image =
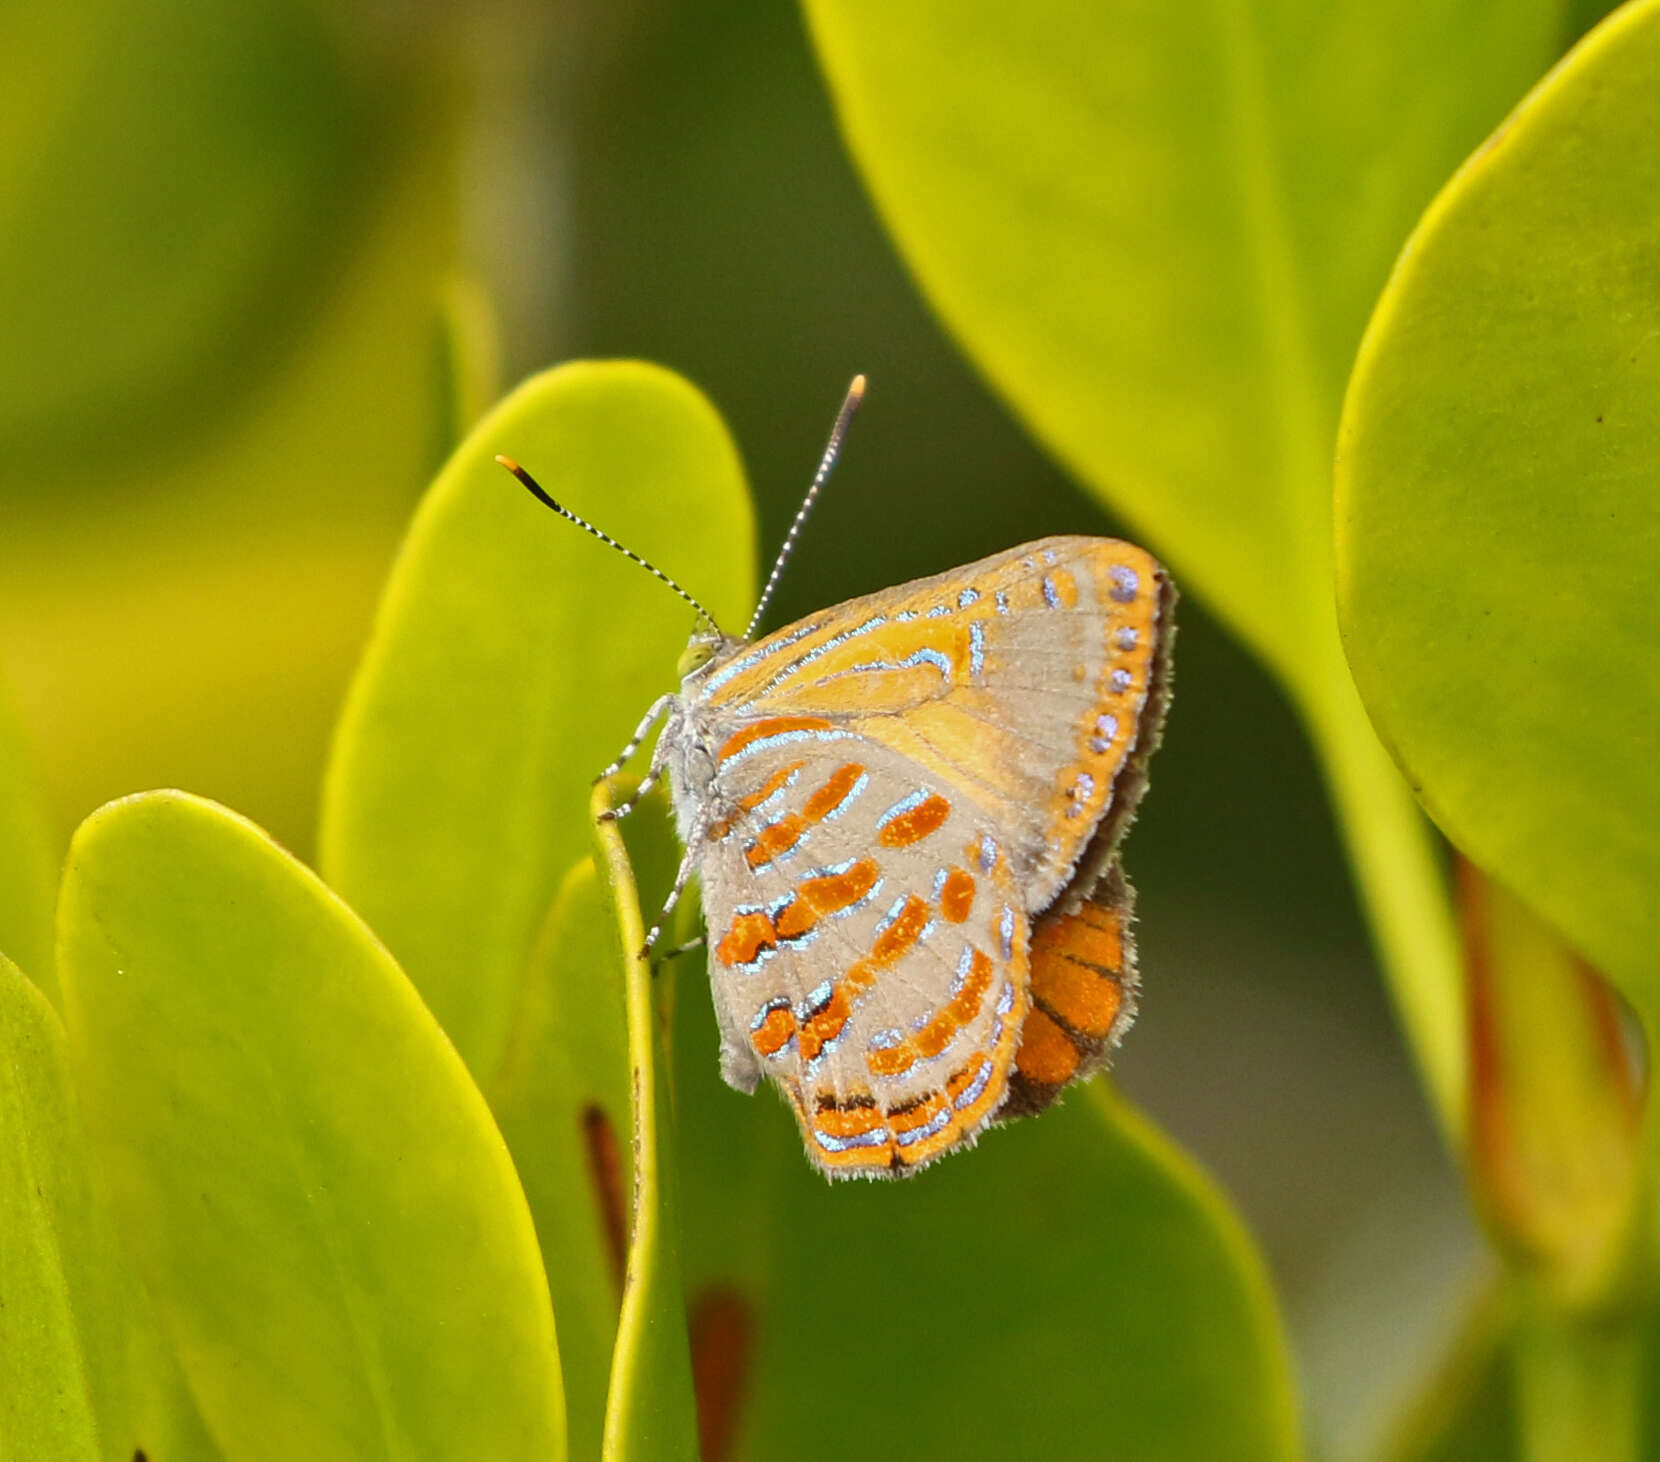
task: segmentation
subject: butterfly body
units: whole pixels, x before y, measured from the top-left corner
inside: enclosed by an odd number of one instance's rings
[[[1041,1109],[1069,1081],[1100,1064],[1134,1012],[1131,893],[1115,858],[1163,722],[1173,588],[1147,553],[1117,540],[1056,536],[822,611],[756,641],[696,639],[652,762],[668,773],[688,871],[700,876],[724,1079],[744,1092],[770,1077],[794,1109],[810,1158],[830,1176],[901,1176],[974,1139],[994,1117]]]

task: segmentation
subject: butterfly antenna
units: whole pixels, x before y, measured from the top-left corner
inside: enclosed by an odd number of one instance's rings
[[[717,635],[721,632],[713,617],[699,601],[671,577],[625,546],[554,499],[513,458],[498,454],[494,460],[508,471],[543,504],[622,554],[663,582],[696,610]]]
[[[866,387],[866,377],[859,373],[851,382],[835,422],[827,445],[812,483],[789,529],[744,636],[745,641],[752,639],[760,623],[805,522],[834,466],[853,416],[863,398]]]

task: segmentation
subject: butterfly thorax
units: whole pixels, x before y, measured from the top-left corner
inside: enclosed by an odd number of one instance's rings
[[[693,846],[694,837],[706,834],[708,823],[721,814],[715,794],[718,743],[705,691],[709,679],[728,661],[747,646],[747,641],[701,631],[694,632],[680,661],[682,676],[680,693],[673,699],[662,733],[678,834],[683,844]]]

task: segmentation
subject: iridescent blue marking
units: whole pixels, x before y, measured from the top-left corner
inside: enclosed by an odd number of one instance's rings
[[[755,740],[723,759],[719,765],[724,768],[760,752],[782,745],[806,742],[816,742],[825,743],[843,739],[857,739],[855,733],[832,728],[816,729],[802,729],[798,728],[769,735]]]
[[[749,815],[754,818],[768,818],[778,811],[786,793],[794,784],[799,776],[801,768],[797,767],[789,772],[788,776],[773,793],[752,808]]]
[[[869,785],[869,773],[861,772],[843,799],[823,817],[822,821],[829,822],[839,818]]]
[[[840,676],[876,672],[888,672],[911,668],[924,663],[932,665],[941,672],[943,678],[949,683],[951,676],[951,661],[945,654],[930,647],[918,649],[904,659],[896,661],[887,660],[864,662],[835,673],[830,679]]]
[[[838,864],[822,866],[805,872],[800,875],[803,880],[808,879],[839,876],[851,870],[857,859],[850,858]]]
[[[891,928],[903,911],[908,901],[908,896],[901,895],[891,906],[875,927],[873,941],[878,940]]]
[[[991,872],[995,864],[998,853],[998,845],[989,833],[982,833],[980,840],[977,861],[980,871],[987,874]]]
[[[778,686],[818,659],[851,640],[881,627],[887,623],[886,615],[877,614],[851,629],[833,635],[794,660],[790,665],[769,680],[756,694],[762,695]]]
[[[1051,549],[1046,549],[1043,553],[1043,558],[1046,564],[1055,564],[1057,557],[1056,551]]]
[[[988,1056],[982,1063],[973,1081],[954,1099],[953,1108],[961,1110],[972,1104],[985,1090],[991,1079],[993,1071],[993,1060]]]
[[[926,617],[931,618],[945,617],[954,612],[954,607],[948,604],[940,604],[930,608],[926,613]]]
[[[791,1008],[791,1001],[786,997],[776,997],[767,1001],[759,1010],[750,1023],[751,1032],[757,1032],[762,1028],[769,1016],[779,1010],[787,1010]]]
[[[1011,960],[1015,922],[1015,914],[1010,906],[1005,905],[1002,910],[998,927],[1001,957],[1005,961]]]
[[[1127,651],[1135,649],[1139,641],[1139,635],[1137,629],[1132,626],[1124,626],[1117,631],[1116,642],[1119,649]]]
[[[796,1009],[797,1019],[804,1022],[812,1017],[820,1008],[828,1003],[833,992],[833,982],[827,980],[822,982],[806,995]]]
[[[764,661],[778,651],[816,632],[823,627],[823,621],[811,620],[798,626],[777,640],[765,642],[710,675],[703,688],[706,693],[715,690],[742,672]]]
[[[1069,818],[1078,817],[1085,809],[1085,805],[1092,794],[1095,786],[1094,778],[1086,772],[1080,772],[1073,786],[1068,789],[1069,804],[1066,814]]]
[[[897,818],[915,809],[933,795],[931,789],[925,787],[899,800],[888,809],[877,819],[878,834]]]
[[[1010,605],[1006,592],[999,590],[994,593],[994,602],[997,612],[1001,615],[1008,615],[1011,611]]]
[[[912,621],[919,617],[917,611],[909,609],[896,613],[895,619],[898,623],[907,623]]]
[[[937,903],[942,895],[945,883],[949,875],[949,870],[942,867],[936,871],[931,890],[931,900]]]
[[[1104,713],[1097,717],[1095,728],[1096,734],[1091,741],[1091,749],[1099,754],[1109,750],[1118,733],[1118,718],[1110,713]]]
[[[908,668],[924,663],[932,664],[949,682],[951,671],[951,662],[948,656],[937,650],[927,647],[916,650],[898,663],[899,668]]]
[[[985,668],[985,634],[983,624],[979,621],[974,621],[970,626],[970,666],[971,676],[979,676]]]
[[[1042,581],[1042,592],[1047,607],[1053,610],[1061,607],[1061,601],[1057,590],[1050,576],[1045,575]]]
[[[959,960],[953,980],[948,991],[949,997],[953,998],[960,993],[973,966],[975,956],[979,951],[971,944],[966,944]]]
[[[1133,679],[1129,671],[1122,669],[1115,669],[1109,679],[1110,689],[1115,693],[1122,694],[1130,688]]]
[[[958,608],[966,608],[979,600],[981,596],[980,591],[972,586],[962,590],[958,598]]]
[[[872,1035],[867,1044],[867,1048],[871,1050],[878,1050],[891,1048],[902,1043],[905,1038],[903,1032],[893,1026],[879,1031]]]
[[[843,1138],[825,1133],[814,1124],[811,1129],[816,1142],[827,1151],[838,1152],[856,1148],[886,1145],[890,1140],[890,1133],[884,1125],[869,1132]]]
[[[803,830],[793,843],[772,854],[760,863],[751,865],[751,872],[758,873],[792,857],[811,841],[812,835],[810,830]],[[759,846],[760,836],[764,835],[774,823],[761,828],[756,838],[748,843],[745,848],[746,855]]]
[[[1124,565],[1113,565],[1109,570],[1109,576],[1114,584],[1110,595],[1116,602],[1127,603],[1134,601],[1139,590],[1139,577],[1136,571]]]
[[[952,1120],[952,1107],[943,1106],[927,1123],[897,1135],[895,1141],[898,1146],[905,1147],[937,1134]]]

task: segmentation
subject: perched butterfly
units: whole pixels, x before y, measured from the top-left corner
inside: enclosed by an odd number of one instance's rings
[[[1041,1111],[1067,1083],[1101,1065],[1134,1015],[1133,895],[1117,856],[1166,713],[1174,586],[1145,551],[1114,539],[1047,537],[939,575],[838,604],[753,642],[752,635],[864,389],[855,379],[821,464],[743,639],[722,635],[705,611],[681,663],[681,691],[660,698],[608,774],[619,769],[666,714],[642,793],[667,771],[685,856],[665,917],[692,873],[700,878],[725,1081],[747,1093],[769,1076],[794,1108],[810,1159],[829,1176],[902,1176],[975,1139],[990,1121]],[[544,502],[621,548],[550,499],[514,462],[499,459]]]

